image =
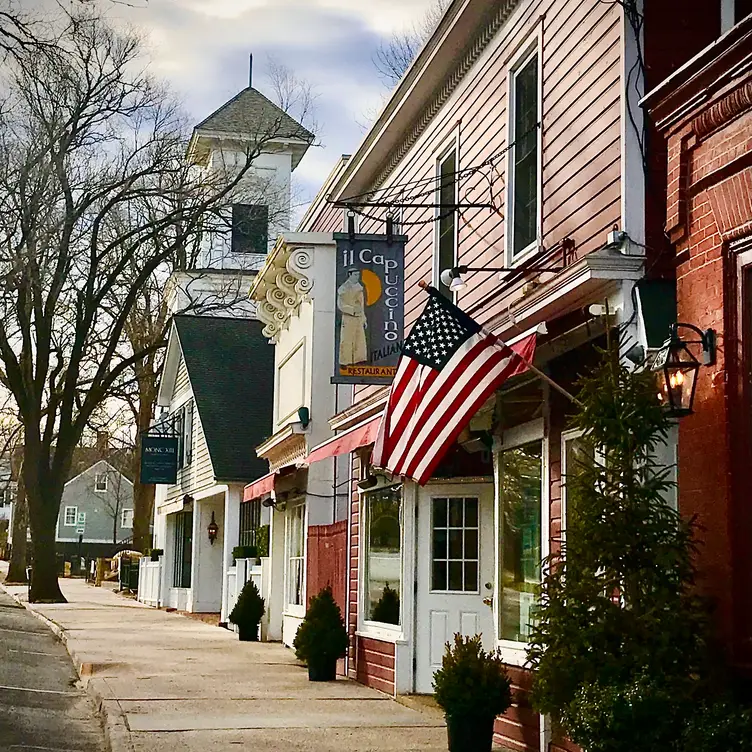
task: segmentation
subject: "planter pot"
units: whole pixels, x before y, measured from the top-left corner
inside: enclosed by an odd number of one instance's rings
[[[246,625],[242,626],[238,625],[238,633],[240,641],[258,641],[258,624],[248,626]]]
[[[152,555],[151,554],[150,559],[152,562],[158,562],[160,557],[158,556],[160,555]]]
[[[484,716],[446,715],[448,742],[449,752],[490,752],[492,748],[495,716]]]
[[[308,667],[308,675],[310,681],[336,681],[336,676],[337,660],[335,659],[326,663],[322,662],[314,664],[309,662]]]

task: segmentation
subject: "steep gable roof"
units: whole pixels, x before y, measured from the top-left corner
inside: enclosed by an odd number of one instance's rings
[[[274,390],[274,351],[261,332],[264,324],[252,319],[179,315],[174,317],[174,323],[216,479],[221,482],[249,482],[268,472],[267,462],[255,456],[255,447],[271,434]]]

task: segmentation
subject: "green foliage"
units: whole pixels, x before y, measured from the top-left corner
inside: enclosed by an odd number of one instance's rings
[[[164,555],[164,550],[160,548],[152,548],[149,550],[149,554],[152,560],[158,560],[159,557]]]
[[[532,699],[537,711],[550,714],[572,740],[593,752],[667,750],[666,741],[680,738],[683,713],[704,684],[707,616],[705,605],[693,594],[695,545],[692,528],[663,499],[672,486],[669,469],[655,463],[655,450],[664,442],[670,424],[657,399],[652,374],[631,373],[619,363],[616,348],[610,348],[595,371],[580,381],[580,407],[574,425],[585,431],[580,457],[567,476],[567,544],[545,561],[540,605],[527,657],[535,672]]]
[[[234,559],[255,559],[259,556],[257,546],[235,546],[232,551],[232,555]]]
[[[293,644],[298,658],[310,665],[324,665],[345,655],[348,645],[348,637],[341,611],[333,596],[331,587],[327,586],[312,598],[304,619],[298,630]]]
[[[393,624],[398,625],[400,622],[400,599],[397,591],[392,589],[387,582],[379,600],[374,607],[370,617],[374,621],[387,624]]]
[[[713,703],[704,705],[691,718],[685,731],[683,748],[689,752],[749,752],[752,748],[752,709],[741,707],[730,698],[717,700]]]
[[[269,557],[269,535],[270,525],[263,525],[257,529],[256,534],[257,548],[259,557]]]
[[[496,653],[483,651],[481,636],[465,637],[456,633],[453,646],[448,643],[442,661],[442,667],[435,673],[433,683],[436,701],[448,716],[468,716],[481,718],[498,715],[506,711],[511,703],[510,682],[500,656]]]
[[[244,586],[238,599],[229,617],[230,622],[239,626],[253,628],[258,625],[265,612],[265,601],[261,596],[255,584],[252,580],[248,580]]]

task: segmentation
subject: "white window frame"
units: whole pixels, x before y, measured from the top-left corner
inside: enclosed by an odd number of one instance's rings
[[[516,267],[536,253],[542,241],[542,174],[543,170],[542,147],[543,95],[542,83],[543,79],[543,54],[542,35],[539,28],[531,41],[521,47],[520,51],[509,61],[507,68],[507,100],[508,104],[507,143],[510,147],[506,156],[506,216],[505,238],[507,267]],[[514,161],[515,148],[513,144],[516,137],[514,126],[515,116],[515,106],[514,87],[516,75],[536,54],[538,61],[538,108],[539,126],[537,130],[537,186],[536,239],[514,256],[514,190],[515,186]]]
[[[307,525],[307,517],[306,502],[303,500],[298,503],[290,504],[285,511],[285,570],[284,613],[287,615],[301,618],[305,616],[307,597],[306,589]],[[291,604],[289,600],[291,581],[291,570],[290,563],[293,559],[302,561],[303,573],[301,595],[302,604]],[[303,537],[302,556],[291,557],[292,529],[292,515],[296,513],[302,509],[302,533]]]
[[[133,527],[133,522],[134,510],[131,508],[126,508],[121,510],[121,528],[132,529]],[[129,515],[130,520],[129,524],[125,521]]]
[[[435,201],[439,205],[441,190],[441,165],[453,152],[455,157],[455,174],[460,171],[460,153],[459,134],[457,130],[448,141],[443,144],[435,159],[434,170],[436,182]],[[439,218],[442,212],[438,205],[434,211],[434,221],[432,271],[432,284],[436,289],[440,289],[440,275],[443,270],[440,266],[440,225]],[[454,241],[454,255],[452,263],[452,268],[456,267],[459,262],[459,212],[455,212]],[[455,192],[454,203],[459,203],[459,182],[455,176]],[[450,299],[455,301],[457,296],[454,292]]]
[[[107,492],[108,488],[108,476],[106,472],[102,473],[95,473],[94,484],[94,491],[97,493],[103,493]],[[104,480],[104,485],[102,488],[100,485],[100,480]]]
[[[367,600],[366,575],[366,563],[368,540],[367,527],[368,523],[367,496],[379,490],[382,486],[377,486],[366,491],[359,490],[360,499],[359,518],[362,522],[362,533],[360,537],[360,552],[359,561],[363,563],[359,568],[359,594],[358,627],[357,633],[377,639],[381,638],[393,642],[403,639],[406,632],[406,615],[405,604],[408,599],[403,597],[405,578],[405,552],[407,511],[406,502],[406,492],[408,484],[403,482],[402,486],[400,510],[401,514],[400,531],[400,624],[392,625],[365,619],[364,614],[368,613],[369,604]],[[389,487],[401,484],[385,483],[383,487]]]
[[[67,527],[76,527],[77,523],[78,508],[75,506],[66,506],[64,509],[63,525]],[[69,514],[72,510],[72,522],[69,522]]]
[[[545,432],[544,419],[537,419],[509,429],[504,432],[500,440],[497,438],[494,448],[495,523],[495,575],[494,598],[494,621],[496,633],[496,646],[504,662],[511,665],[524,666],[527,660],[528,643],[499,639],[501,596],[501,525],[500,470],[499,455],[504,451],[537,441],[541,441],[541,559],[544,560],[550,553],[550,500],[549,439]]]
[[[561,540],[562,546],[566,540],[567,506],[567,476],[568,475],[566,445],[568,442],[576,440],[583,437],[585,433],[582,429],[572,429],[561,432],[561,478],[560,483],[561,495],[560,499],[561,509]]]

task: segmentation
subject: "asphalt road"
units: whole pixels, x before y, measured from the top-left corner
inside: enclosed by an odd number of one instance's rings
[[[90,699],[77,684],[77,676],[66,649],[42,623],[0,591],[0,752],[102,752],[105,748],[101,724]]]

